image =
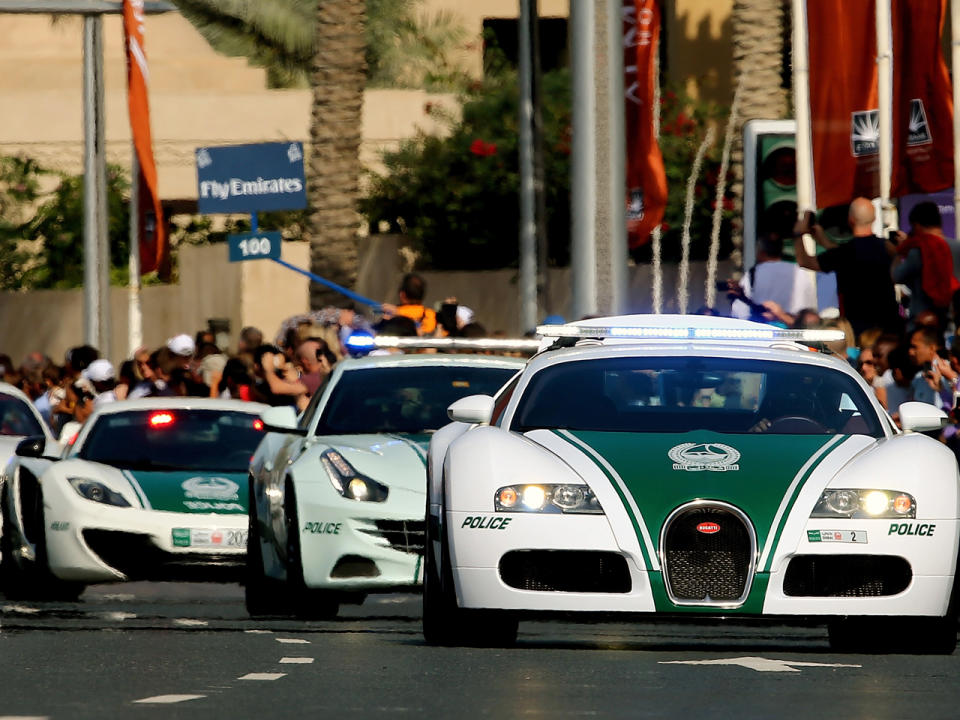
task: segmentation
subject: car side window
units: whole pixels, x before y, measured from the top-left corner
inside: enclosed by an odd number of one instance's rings
[[[308,405],[299,416],[298,425],[298,429],[307,429],[319,403],[324,391],[329,383],[330,373],[327,376],[312,396]]]
[[[518,373],[512,380],[508,382],[496,397],[494,408],[491,418],[490,424],[494,426],[500,427],[502,423],[503,414],[519,382],[522,373]]]

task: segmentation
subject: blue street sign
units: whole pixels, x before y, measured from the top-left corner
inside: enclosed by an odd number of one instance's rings
[[[198,209],[201,214],[231,213],[302,209],[307,206],[302,143],[297,142],[286,142],[198,148],[196,154],[198,181]]]
[[[267,259],[280,260],[282,237],[280,232],[259,232],[259,233],[228,234],[229,254],[229,262],[236,262],[248,260]]]

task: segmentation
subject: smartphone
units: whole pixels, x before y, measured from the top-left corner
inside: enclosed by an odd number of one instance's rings
[[[899,238],[899,231],[894,228],[887,231],[887,240],[895,245],[898,244]]]

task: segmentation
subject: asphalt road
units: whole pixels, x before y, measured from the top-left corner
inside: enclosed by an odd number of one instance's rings
[[[249,620],[237,585],[133,584],[90,587],[78,603],[29,603],[0,600],[0,718],[190,718],[238,720],[248,718],[673,718],[722,720],[726,718],[932,719],[960,717],[960,652],[951,657],[895,655],[845,655],[830,652],[824,629],[769,626],[538,622],[522,622],[516,649],[427,648],[420,634],[420,597],[407,595],[371,597],[363,606],[346,607],[335,621]]]

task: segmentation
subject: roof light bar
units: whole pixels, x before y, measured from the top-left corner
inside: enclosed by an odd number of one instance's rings
[[[539,349],[540,341],[535,339],[481,338],[440,338],[377,336],[372,339],[375,346],[381,348],[415,349],[462,350],[480,350],[517,351],[533,353]]]
[[[537,334],[545,338],[617,338],[632,339],[717,340],[771,341],[780,340],[802,342],[826,342],[843,340],[845,336],[843,331],[834,329],[784,329],[772,327],[740,328],[723,327],[709,328],[677,327],[673,328],[655,327],[612,327],[565,325],[549,325],[537,327]]]

